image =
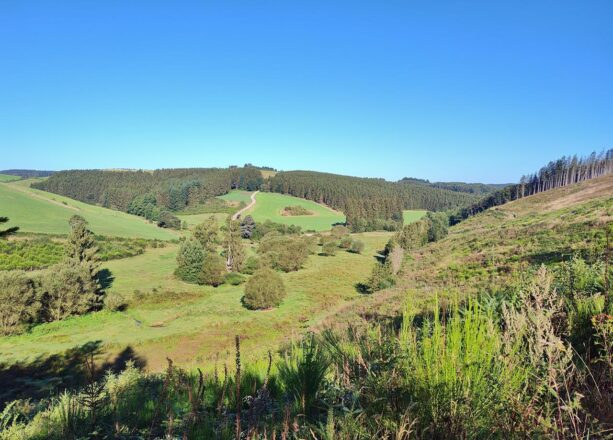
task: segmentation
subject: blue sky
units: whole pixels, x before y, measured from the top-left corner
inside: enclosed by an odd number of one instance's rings
[[[70,168],[224,166],[249,162],[285,169],[307,169],[392,179],[410,176],[439,180],[509,182],[564,154],[581,154],[613,147],[613,1],[374,1],[370,2],[218,1],[41,1],[1,0],[0,5],[0,168],[66,169]]]

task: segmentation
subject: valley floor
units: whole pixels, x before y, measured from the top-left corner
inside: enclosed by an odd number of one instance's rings
[[[288,290],[288,296],[279,308],[267,311],[249,311],[242,306],[243,286],[223,285],[217,288],[199,286],[178,281],[173,274],[178,245],[170,244],[162,248],[148,249],[143,255],[104,263],[103,268],[109,269],[112,282],[108,291],[121,293],[125,298],[134,302],[125,312],[102,311],[57,322],[36,326],[29,334],[0,338],[0,351],[3,355],[3,362],[24,364],[51,355],[60,354],[88,343],[97,345],[103,359],[110,361],[117,355],[129,353],[143,362],[148,370],[157,371],[165,366],[167,357],[187,367],[199,366],[205,361],[219,358],[222,362],[232,350],[235,335],[240,335],[243,341],[243,352],[246,357],[265,357],[265,353],[302,336],[305,330],[330,317],[345,304],[366,300],[356,289],[356,284],[368,278],[377,254],[385,245],[391,233],[377,232],[354,235],[365,243],[365,251],[361,255],[340,251],[334,256],[311,255],[303,270],[282,275]]]

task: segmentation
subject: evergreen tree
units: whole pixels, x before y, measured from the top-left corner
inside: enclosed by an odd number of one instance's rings
[[[442,212],[436,213],[429,212],[426,217],[426,221],[429,222],[428,227],[427,233],[429,242],[434,242],[439,240],[447,236],[448,232],[449,222],[449,218],[446,213]]]
[[[395,284],[395,280],[391,266],[391,264],[388,260],[383,263],[384,264],[376,263],[373,269],[370,277],[366,284],[367,284],[368,289],[371,293],[391,287]]]
[[[89,269],[86,265],[78,265],[69,261],[54,267],[53,271],[47,274],[42,280],[43,300],[46,317],[49,321],[61,320],[70,316],[83,314],[101,307],[101,298],[99,294],[99,286],[95,278],[91,277]]]
[[[203,249],[207,251],[214,251],[219,243],[220,228],[216,218],[212,215],[193,229],[193,235],[200,243]]]
[[[34,282],[23,271],[1,271],[0,276],[0,319],[0,335],[7,335],[17,333],[22,330],[24,326],[31,322],[35,321],[38,316],[40,308],[40,303],[37,298]]]
[[[242,234],[239,221],[232,220],[229,216],[226,223],[226,233],[224,246],[225,248],[227,260],[227,267],[228,271],[236,272],[240,272],[243,266],[245,258],[245,253],[242,242]]]
[[[175,275],[184,281],[195,283],[198,282],[198,278],[203,266],[204,256],[204,251],[199,241],[190,238],[182,243],[176,258],[177,260],[178,266],[175,271]]]
[[[75,266],[82,267],[87,271],[92,282],[97,283],[99,264],[98,250],[93,233],[89,230],[87,221],[82,217],[78,215],[73,215],[69,221],[71,230],[68,236],[68,264]],[[99,291],[99,287],[95,291]]]

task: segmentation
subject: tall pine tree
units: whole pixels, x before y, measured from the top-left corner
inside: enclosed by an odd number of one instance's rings
[[[92,279],[97,279],[99,264],[99,258],[97,254],[98,250],[93,233],[89,230],[87,221],[82,217],[78,215],[73,215],[69,221],[71,231],[68,237],[68,262],[76,266],[80,266],[86,268]]]

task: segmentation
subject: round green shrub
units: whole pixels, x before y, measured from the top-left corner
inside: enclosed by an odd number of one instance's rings
[[[364,248],[364,244],[362,241],[358,240],[354,240],[351,244],[349,251],[355,253],[360,254],[363,252]]]
[[[337,247],[336,243],[331,241],[323,245],[322,250],[322,254],[328,256],[332,256],[336,254]]]
[[[224,283],[226,272],[226,264],[223,258],[215,252],[208,252],[204,257],[201,270],[198,276],[198,283],[216,287]]]
[[[343,249],[350,249],[353,243],[353,239],[351,237],[347,236],[346,236],[342,238],[339,244],[339,247]]]
[[[127,306],[127,302],[122,294],[115,292],[110,292],[105,295],[104,300],[104,308],[111,311],[120,311],[124,310]]]
[[[286,295],[286,289],[280,275],[270,269],[260,269],[246,282],[244,293],[243,302],[246,307],[250,309],[267,309],[278,306],[282,301]]]

